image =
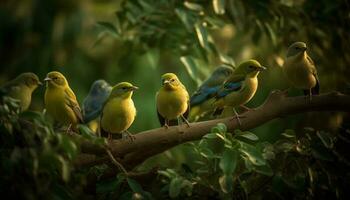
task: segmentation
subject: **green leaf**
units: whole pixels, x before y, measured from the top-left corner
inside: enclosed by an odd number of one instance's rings
[[[212,158],[216,156],[215,155],[209,148],[204,148],[206,147],[202,148],[201,147],[201,151],[200,154],[204,157],[208,158]]]
[[[143,0],[138,0],[139,3],[145,11],[150,12],[152,12],[153,11],[155,7],[148,3],[147,1]]]
[[[275,148],[277,151],[288,152],[294,149],[295,145],[294,143],[285,141],[277,141],[274,146],[275,146]]]
[[[127,180],[129,187],[133,190],[131,191],[136,192],[142,194],[144,191],[141,186],[138,182],[130,178],[127,178]]]
[[[102,27],[103,28],[113,36],[116,37],[120,36],[119,35],[116,28],[112,23],[106,22],[97,22],[97,25]]]
[[[70,171],[69,164],[62,156],[58,155],[56,155],[58,161],[60,162],[61,166],[61,172],[62,180],[66,182],[68,182],[70,177]]]
[[[268,31],[268,34],[270,38],[273,45],[276,46],[277,42],[277,40],[276,35],[274,31],[270,25],[269,23],[264,23],[264,24]]]
[[[76,145],[69,137],[64,135],[64,137],[63,135],[61,141],[60,145],[67,155],[69,159],[71,159],[75,158],[78,152],[78,149]]]
[[[220,134],[225,133],[227,132],[227,128],[225,124],[223,123],[218,123],[216,126],[211,129],[211,132],[214,133],[222,133]]]
[[[259,166],[264,165],[266,164],[266,160],[263,158],[262,154],[257,148],[252,145],[245,143],[244,144],[242,141],[241,146],[239,149],[242,154],[254,165],[258,165]]]
[[[191,196],[192,194],[193,187],[192,183],[188,180],[184,180],[181,185],[181,187],[185,192],[187,195],[187,196]]]
[[[182,9],[175,9],[175,12],[185,26],[188,31],[191,32],[193,30],[192,27],[192,21],[191,23],[190,17],[187,13],[187,12]]]
[[[221,190],[225,193],[228,193],[232,191],[233,187],[233,181],[232,176],[228,176],[224,175],[219,178],[219,182]]]
[[[217,138],[216,133],[209,133],[204,136],[203,137],[203,138],[212,139]]]
[[[229,56],[223,53],[219,52],[219,57],[220,61],[226,65],[231,66],[229,67],[235,68],[235,63],[233,59],[234,58],[232,58]]]
[[[194,25],[195,29],[199,43],[203,49],[210,50],[208,39],[208,33],[206,29],[202,24],[198,23]]]
[[[182,184],[183,181],[181,177],[176,177],[172,179],[169,186],[169,195],[171,198],[175,198],[179,195],[181,190]]]
[[[273,171],[269,164],[267,162],[266,165],[259,166],[255,166],[254,168],[254,172],[255,170],[256,172],[267,176],[271,176],[273,175]]]
[[[238,153],[236,150],[228,149],[226,148],[220,160],[219,166],[221,170],[222,170],[225,175],[230,176],[234,173],[235,170],[237,165],[238,159]]]
[[[282,133],[282,137],[283,136],[287,138],[295,138],[295,131],[291,129],[286,129],[284,133]]]
[[[323,131],[317,131],[316,133],[318,137],[319,137],[323,144],[326,148],[332,148],[333,146],[333,141],[330,135]]]
[[[181,56],[180,59],[181,61],[184,65],[186,70],[192,79],[199,85],[200,81],[197,75],[198,69],[198,67],[193,57],[189,56]]]
[[[191,10],[198,11],[203,11],[203,7],[199,4],[191,2],[185,1],[184,4],[185,7]]]
[[[259,140],[258,136],[257,136],[254,134],[250,132],[246,131],[241,133],[237,136],[245,138],[252,141],[256,141]]]
[[[213,0],[212,2],[214,10],[215,13],[219,15],[221,15],[225,14],[225,0]]]

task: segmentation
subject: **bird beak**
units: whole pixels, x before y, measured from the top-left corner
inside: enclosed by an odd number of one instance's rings
[[[136,86],[133,86],[129,89],[132,91],[133,91],[140,89]]]
[[[51,78],[47,77],[44,79],[45,82],[53,80]]]
[[[164,80],[163,85],[165,84],[169,84],[171,82],[168,80]]]
[[[262,71],[263,71],[267,69],[266,67],[262,66],[257,70]]]

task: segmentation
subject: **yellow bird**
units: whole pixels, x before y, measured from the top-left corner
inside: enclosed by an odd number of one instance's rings
[[[107,132],[109,141],[112,139],[112,134],[121,134],[124,132],[133,140],[134,138],[127,130],[133,122],[136,116],[136,109],[133,102],[132,97],[133,92],[139,88],[134,86],[130,83],[126,82],[121,82],[113,87],[111,92],[103,107],[100,119],[100,132],[103,137]]]
[[[216,97],[216,101],[214,104],[216,108],[215,113],[220,112],[227,106],[233,107],[233,110],[239,123],[241,124],[237,111],[236,112],[235,107],[240,106],[246,109],[250,109],[243,105],[247,103],[252,99],[256,92],[258,85],[258,80],[257,75],[258,77],[259,72],[265,70],[266,68],[262,66],[258,61],[250,59],[241,63],[234,71],[231,75],[225,82],[221,88],[217,93],[215,99]]]
[[[43,84],[39,81],[39,80],[38,76],[36,74],[30,72],[24,73],[23,73],[18,76],[14,79],[4,84],[1,88],[2,91],[7,95],[15,99],[19,100],[20,110],[22,112],[28,109],[31,103],[31,97],[33,92],[38,86]]]
[[[173,125],[174,120],[176,125],[178,118],[181,117],[184,122],[189,126],[189,124],[186,118],[187,118],[189,111],[189,95],[184,85],[180,81],[176,75],[172,73],[167,73],[162,76],[162,87],[158,92],[156,96],[157,113],[161,125],[167,128],[169,125]]]
[[[67,80],[62,73],[54,71],[47,74],[46,78],[44,80],[46,83],[45,100],[44,98],[45,103],[45,107],[49,115],[51,115],[56,121],[68,126],[67,133],[71,127],[76,128],[77,123],[83,122],[81,111],[75,95],[69,86]]]
[[[317,72],[315,65],[312,59],[308,55],[306,51],[308,46],[303,42],[294,42],[288,49],[286,59],[283,66],[284,71],[288,79],[294,87],[304,90],[304,95],[309,95],[311,101],[312,95],[319,94],[319,84]]]

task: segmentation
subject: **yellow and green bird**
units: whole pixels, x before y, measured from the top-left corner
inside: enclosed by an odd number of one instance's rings
[[[162,86],[156,95],[156,100],[157,112],[159,120],[161,125],[167,128],[170,125],[178,124],[177,123],[178,118],[181,117],[184,122],[189,126],[187,119],[186,119],[189,113],[190,104],[189,103],[189,95],[184,85],[180,81],[176,75],[172,73],[167,73],[162,76]]]
[[[219,90],[216,95],[216,101],[214,104],[216,108],[216,113],[222,111],[225,106],[233,107],[234,112],[239,123],[241,123],[239,119],[238,114],[235,109],[236,107],[241,106],[245,108],[244,104],[248,103],[252,99],[256,92],[258,87],[258,79],[257,77],[260,72],[267,69],[261,65],[257,60],[250,59],[239,64],[239,65],[225,82]]]
[[[81,110],[74,93],[69,86],[68,82],[64,76],[64,75],[56,71],[54,71],[47,74],[46,78],[44,80],[46,83],[46,88],[44,102],[45,100],[45,107],[49,115],[51,115],[56,121],[68,126],[67,133],[71,127],[76,128],[76,124],[83,122]]]
[[[309,95],[311,101],[312,95],[319,94],[319,82],[317,72],[315,65],[313,61],[306,52],[307,48],[306,44],[303,42],[296,42],[289,46],[283,68],[287,78],[294,87],[298,88],[303,90],[305,95]]]
[[[27,110],[29,107],[31,103],[31,97],[33,92],[38,86],[42,84],[39,80],[38,76],[35,74],[30,72],[26,72],[19,75],[14,79],[4,84],[1,88],[5,95],[7,95],[15,99],[19,100],[20,111],[22,112]]]
[[[133,102],[132,97],[134,91],[139,88],[127,82],[121,82],[114,86],[110,94],[103,107],[100,119],[100,132],[103,137],[107,132],[109,141],[112,139],[112,134],[120,134],[125,133],[133,140],[134,138],[127,130],[132,124],[136,116],[136,109]]]

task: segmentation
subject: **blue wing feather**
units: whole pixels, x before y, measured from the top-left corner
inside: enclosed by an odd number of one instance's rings
[[[223,88],[219,91],[218,92],[216,96],[217,98],[221,98],[224,97],[229,94],[235,91],[241,90],[243,81],[239,81],[241,82],[229,82],[225,83]]]
[[[191,97],[190,102],[191,107],[202,103],[207,100],[215,94],[220,88],[220,86],[208,87],[204,87],[206,86],[202,87]]]
[[[108,89],[101,92],[100,92],[96,94],[89,94],[87,98],[84,100],[83,105],[83,110],[84,114],[83,119],[84,117],[84,122],[87,123],[90,121],[95,119],[101,114],[102,108],[110,93],[110,89]]]

